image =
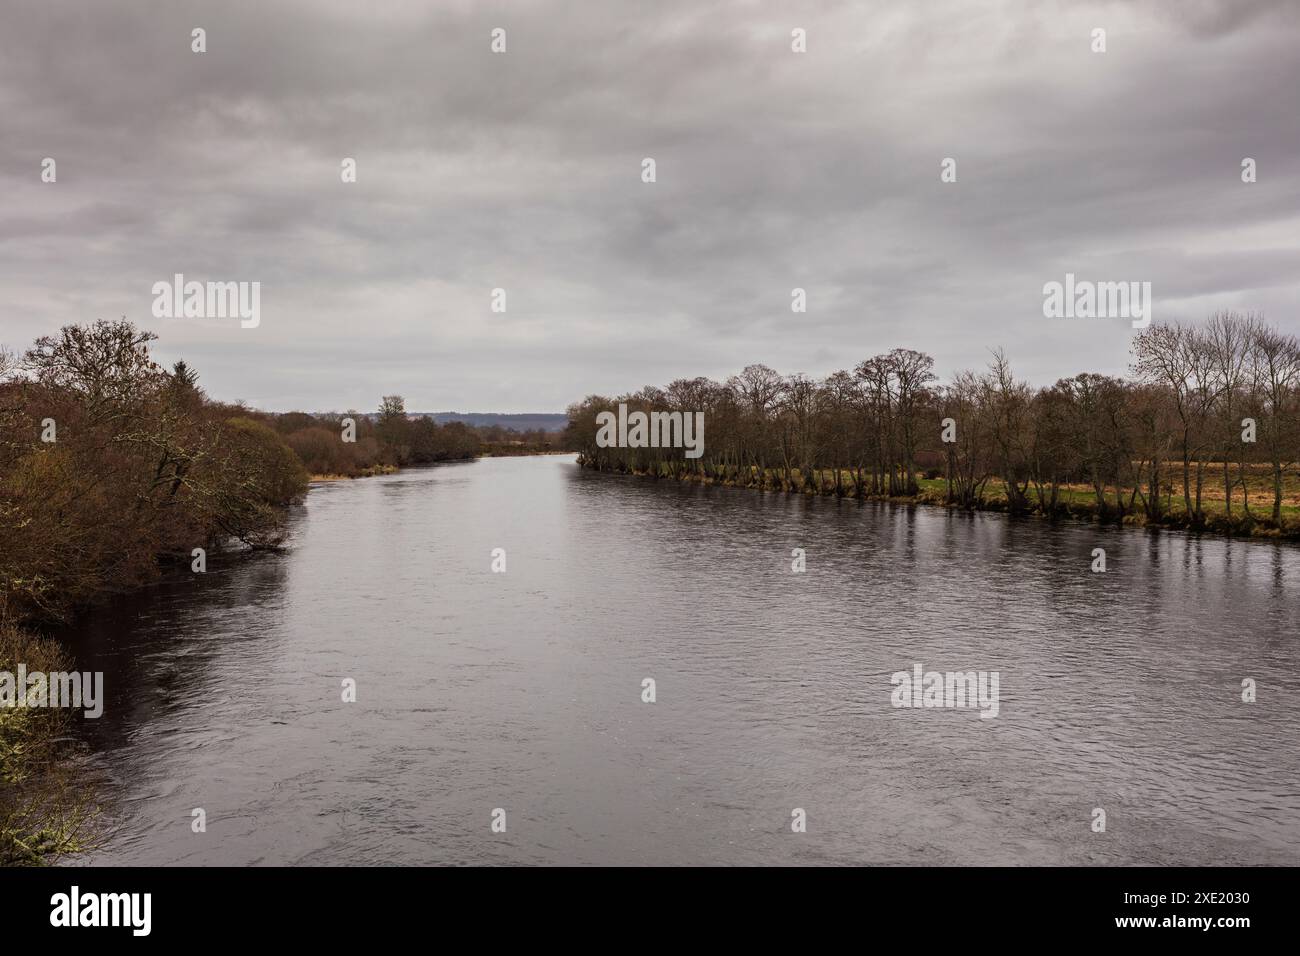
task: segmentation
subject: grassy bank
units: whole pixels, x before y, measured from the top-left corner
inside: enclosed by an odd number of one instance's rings
[[[395,465],[376,465],[363,468],[352,474],[324,473],[310,475],[310,482],[326,482],[345,481],[359,478],[398,473],[401,469]]]
[[[549,449],[528,449],[522,450],[510,448],[503,448],[485,445],[481,451],[479,457],[524,457],[566,455],[575,454],[574,450],[547,448]]]
[[[91,844],[98,811],[78,773],[81,757],[69,736],[71,717],[65,709],[0,706],[0,866],[29,866],[53,862],[65,854],[79,852]],[[69,670],[63,651],[52,641],[36,638],[10,625],[0,623],[0,672],[13,673],[20,662],[30,671],[54,672]]]
[[[1139,507],[1139,496],[1131,489],[1104,488],[1101,502],[1094,488],[1084,485],[1064,485],[1057,487],[1054,506],[1031,498],[1029,506],[1019,511],[1020,516],[1097,522],[1248,537],[1300,538],[1300,474],[1287,475],[1281,524],[1273,522],[1270,515],[1272,499],[1271,476],[1262,468],[1248,477],[1250,512],[1243,512],[1239,495],[1229,513],[1222,487],[1204,486],[1201,494],[1202,519],[1194,521],[1185,509],[1180,488],[1166,487],[1161,490],[1162,514],[1154,520]],[[610,468],[614,473],[780,493],[916,504],[959,510],[949,499],[947,481],[941,477],[918,478],[919,491],[916,495],[895,496],[866,493],[846,469],[840,471],[837,482],[833,470],[791,471],[789,479],[783,470],[731,469],[725,475],[684,468],[679,461],[635,469]],[[969,510],[1001,512],[1010,511],[1006,486],[992,478]],[[580,456],[579,463],[591,468]]]

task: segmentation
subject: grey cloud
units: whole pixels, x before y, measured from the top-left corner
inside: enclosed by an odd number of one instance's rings
[[[1153,281],[1158,318],[1198,319],[1212,307],[1259,308],[1292,332],[1300,329],[1300,142],[1294,112],[1300,21],[1287,3],[812,3],[775,6],[744,2],[453,4],[44,2],[14,4],[0,39],[0,284],[0,341],[19,348],[59,324],[123,314],[161,333],[160,355],[190,360],[213,395],[256,399],[272,409],[367,407],[396,390],[415,408],[557,409],[589,392],[612,392],[697,373],[723,378],[751,361],[820,375],[896,345],[930,350],[944,374],[986,361],[988,347],[1005,346],[1019,372],[1040,383],[1084,369],[1123,373],[1132,335],[1125,323],[1053,324],[1041,316],[1041,285],[1065,273]],[[150,285],[180,270],[192,277],[263,282],[263,324],[258,330],[150,317]],[[337,176],[343,156],[358,159],[359,182],[344,187]],[[509,54],[489,53],[491,27],[508,29]],[[791,27],[809,30],[809,53],[789,53]],[[489,313],[488,292],[506,287],[510,313]],[[41,157],[58,159],[59,183],[39,183]],[[789,313],[791,287],[808,289],[809,313]],[[191,27],[208,29],[208,54],[189,53]],[[938,182],[942,157],[958,159],[958,184]],[[1240,183],[1241,157],[1259,161],[1260,182]],[[1108,53],[1088,52],[1092,27],[1108,29]],[[658,160],[659,182],[639,182],[641,157]]]

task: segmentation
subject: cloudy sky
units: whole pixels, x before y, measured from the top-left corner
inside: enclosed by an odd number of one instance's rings
[[[196,365],[210,394],[274,410],[370,408],[395,391],[415,410],[555,411],[591,392],[616,393],[691,375],[725,376],[754,361],[819,376],[899,345],[931,352],[941,376],[986,363],[990,347],[1005,347],[1019,373],[1039,385],[1082,370],[1124,373],[1133,331],[1124,319],[1046,320],[1042,284],[1065,277],[1152,282],[1156,320],[1198,321],[1217,308],[1258,309],[1276,324],[1300,334],[1300,4],[1285,2],[726,2],[466,2],[9,0],[0,38],[0,342],[17,349],[67,323],[124,316],[159,333],[158,356]],[[261,282],[261,326],[243,330],[237,320],[153,318],[151,285],[180,271],[189,279]],[[808,313],[791,313],[791,288],[807,289]],[[1257,160],[1258,183],[1241,183],[1242,157]],[[939,182],[944,157],[957,160],[957,183]],[[506,29],[507,53],[490,52],[492,28]],[[490,311],[492,288],[507,290],[507,313]],[[792,29],[807,30],[807,54],[791,52]],[[191,52],[192,28],[206,29],[207,53]],[[341,182],[343,158],[356,158],[358,182]],[[656,159],[657,183],[641,182],[642,158]],[[57,183],[41,182],[43,158],[57,160]],[[1106,30],[1106,53],[1092,53],[1092,29]]]

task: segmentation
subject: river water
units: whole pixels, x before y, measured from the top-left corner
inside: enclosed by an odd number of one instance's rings
[[[1205,538],[784,495],[593,474],[558,456],[491,459],[316,486],[296,514],[286,554],[210,556],[208,569],[93,614],[70,640],[80,669],[106,672],[107,712],[84,731],[101,768],[112,831],[88,862],[156,864],[1300,864],[1300,600],[1300,549],[1283,544]],[[976,708],[894,708],[890,674],[923,669],[999,673],[998,716],[984,720]],[[1095,547],[1106,549],[1107,573],[1091,573]],[[790,571],[794,548],[805,549],[806,572]],[[492,573],[494,548],[505,549],[506,573]],[[1243,679],[1256,681],[1257,701],[1242,702]],[[343,702],[343,679],[356,681],[356,702]],[[207,832],[193,833],[194,809],[204,809]],[[791,831],[796,807],[806,815],[806,832]],[[654,679],[655,702],[643,702],[643,679]],[[496,809],[504,810],[505,833],[491,829]],[[1093,832],[1096,809],[1105,810],[1105,832]]]

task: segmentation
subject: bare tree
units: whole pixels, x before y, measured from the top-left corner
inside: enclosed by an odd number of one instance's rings
[[[1259,430],[1271,469],[1273,492],[1272,520],[1280,525],[1283,496],[1283,470],[1295,462],[1297,444],[1300,444],[1300,344],[1295,337],[1264,327],[1257,327],[1254,331],[1251,343],[1251,378],[1258,397]]]

